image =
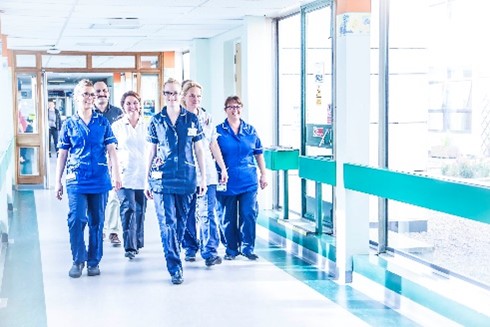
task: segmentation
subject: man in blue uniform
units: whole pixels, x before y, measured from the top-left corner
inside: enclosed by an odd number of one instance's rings
[[[186,221],[192,197],[197,188],[198,195],[206,194],[206,168],[204,162],[204,152],[202,144],[203,132],[197,116],[180,106],[180,99],[181,85],[174,79],[169,79],[164,85],[164,94],[167,104],[160,113],[153,116],[149,124],[147,140],[149,144],[147,164],[147,173],[148,179],[144,194],[150,199],[154,199],[156,212],[160,227],[161,237],[168,269],[173,284],[181,284],[183,280],[182,262],[180,258],[181,244],[186,225]],[[197,181],[193,150],[194,150],[201,174],[198,186]]]
[[[102,232],[108,191],[112,189],[112,185],[107,162],[107,153],[112,163],[112,176],[116,191],[121,187],[121,182],[116,151],[116,141],[108,120],[93,110],[93,103],[95,96],[93,84],[87,80],[81,80],[74,89],[74,97],[77,108],[77,113],[65,121],[62,127],[58,143],[59,153],[56,170],[56,184],[55,189],[56,197],[61,200],[63,193],[62,176],[66,165],[66,185],[69,205],[68,222],[73,263],[68,275],[73,278],[79,278],[87,261],[87,276],[95,276],[100,274],[99,263],[103,255],[102,238]],[[84,238],[84,230],[87,223],[89,228],[89,241],[87,250]]]

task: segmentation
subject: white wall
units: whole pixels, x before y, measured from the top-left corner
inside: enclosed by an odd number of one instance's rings
[[[2,111],[4,119],[0,120],[0,160],[4,158],[5,153],[14,141],[14,127],[12,123],[13,119],[13,102],[11,81],[12,81],[12,73],[7,64],[7,57],[0,57],[0,88],[5,92],[2,92],[1,103]],[[2,235],[8,235],[8,203],[12,203],[12,192],[13,176],[15,155],[12,155],[13,159],[8,164],[6,171],[0,171],[1,174],[0,179],[0,243],[2,240]]]
[[[274,117],[275,108],[274,99],[274,77],[272,20],[264,17],[246,17],[243,26],[208,40],[195,40],[191,52],[190,77],[203,85],[204,91],[202,106],[212,113],[215,124],[221,123],[225,118],[223,104],[226,97],[234,94],[234,85],[232,88],[234,69],[233,64],[234,44],[239,41],[242,46],[242,99],[244,106],[241,117],[256,128],[265,148],[272,145],[275,124]],[[262,192],[264,196],[260,196],[259,204],[262,209],[272,207],[271,189]]]

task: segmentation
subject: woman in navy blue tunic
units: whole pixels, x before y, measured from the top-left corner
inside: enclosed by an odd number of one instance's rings
[[[149,146],[147,162],[147,171],[148,181],[145,187],[145,194],[150,199],[154,199],[156,212],[159,223],[162,243],[169,273],[173,284],[181,284],[183,280],[182,262],[180,258],[181,246],[192,196],[197,190],[198,196],[206,193],[207,186],[203,147],[202,145],[203,131],[197,116],[180,106],[181,88],[180,83],[173,79],[169,79],[164,85],[164,94],[166,101],[166,105],[161,112],[153,116],[149,124],[147,139]],[[195,153],[201,173],[201,177],[197,185],[196,169],[193,152]]]

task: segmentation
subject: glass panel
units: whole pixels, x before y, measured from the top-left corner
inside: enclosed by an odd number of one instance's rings
[[[307,14],[306,19],[306,106],[306,155],[332,155],[332,105],[331,64],[332,50],[331,39],[329,38],[330,24],[330,6]],[[328,31],[323,33],[317,33],[317,31]]]
[[[34,55],[16,55],[16,67],[20,67],[35,68],[36,66],[36,56]]]
[[[155,55],[156,56],[141,56],[141,68],[158,68],[159,66],[159,57]]]
[[[279,145],[300,149],[301,131],[301,92],[297,91],[301,89],[301,43],[300,32],[301,28],[300,15],[299,14],[278,21],[278,47],[279,81],[278,97],[279,101],[278,106],[280,114],[278,114],[279,126],[278,130],[279,134]],[[288,180],[289,186],[289,205],[290,211],[301,214],[301,180],[298,175],[298,171],[290,171]],[[283,178],[283,174],[279,174],[280,178],[280,184],[281,191],[284,184]],[[283,192],[279,191],[280,196],[278,205],[283,204]]]
[[[19,152],[20,175],[29,176],[38,176],[39,174],[38,160],[39,156],[39,147],[19,147]]]
[[[182,54],[182,61],[183,77],[183,81],[190,79],[190,52],[186,52]]]
[[[92,56],[92,67],[95,68],[135,68],[136,64],[135,56]]]
[[[124,93],[130,90],[137,91],[137,74],[130,72],[126,72],[124,73],[115,73],[114,75],[120,74],[119,82],[116,78],[114,81],[113,96],[112,104],[118,107],[121,107],[120,101]],[[111,85],[108,83],[108,85],[111,90]]]
[[[490,50],[482,40],[486,39],[488,3],[484,1],[466,1],[462,0],[431,2],[424,0],[391,0],[390,5],[390,56],[389,115],[390,119],[389,136],[389,169],[411,172],[421,172],[430,176],[476,184],[490,186],[490,91],[488,87],[490,80]],[[490,225],[416,207],[389,200],[389,246],[409,253],[433,264],[480,281],[490,285],[490,273],[478,268],[481,262],[487,262],[490,258],[489,242],[482,237],[490,231]],[[413,24],[413,17],[417,17],[417,24]]]
[[[157,109],[160,109],[159,98],[159,94],[158,75],[154,74],[141,74],[141,90],[140,94],[142,101],[144,117],[148,119],[155,114]]]
[[[305,154],[311,156],[333,156],[332,101],[332,44],[330,36],[331,7],[325,7],[306,14],[306,37],[305,41],[306,47],[306,91],[305,111],[306,117],[306,147]],[[333,202],[333,187],[328,185],[322,185],[322,218],[325,226],[332,228],[333,224],[330,210]],[[307,180],[306,195],[307,216],[311,216],[311,212],[316,212],[316,198],[315,183]]]
[[[36,74],[31,74],[27,73],[25,74],[17,74],[17,80],[18,122],[18,133],[38,133],[37,104],[37,81]]]
[[[43,68],[86,68],[87,64],[87,60],[86,56],[78,55],[42,55],[42,64]]]

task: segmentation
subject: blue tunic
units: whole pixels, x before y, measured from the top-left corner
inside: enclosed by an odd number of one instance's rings
[[[197,116],[181,107],[179,116],[173,126],[167,113],[167,107],[164,107],[160,113],[154,115],[149,123],[148,130],[147,141],[157,145],[157,152],[152,165],[150,180],[150,185],[153,192],[159,193],[190,194],[195,192],[197,187],[196,174],[196,169],[193,152],[193,143],[203,139],[203,131]]]
[[[260,140],[254,127],[241,120],[239,131],[236,136],[226,119],[223,123],[217,126],[218,142],[220,148],[227,168],[229,178],[226,191],[217,193],[224,195],[235,195],[253,191],[257,191],[258,187],[257,166],[255,160],[255,155],[263,153],[263,148]]]
[[[113,143],[118,143],[111,129],[109,121],[97,112],[93,111],[91,119],[88,125],[76,114],[66,120],[63,124],[60,134],[58,144],[58,148],[68,150],[68,161],[66,167],[66,187],[77,193],[91,194],[107,192],[112,189],[112,185],[107,162],[106,150],[106,146]]]

